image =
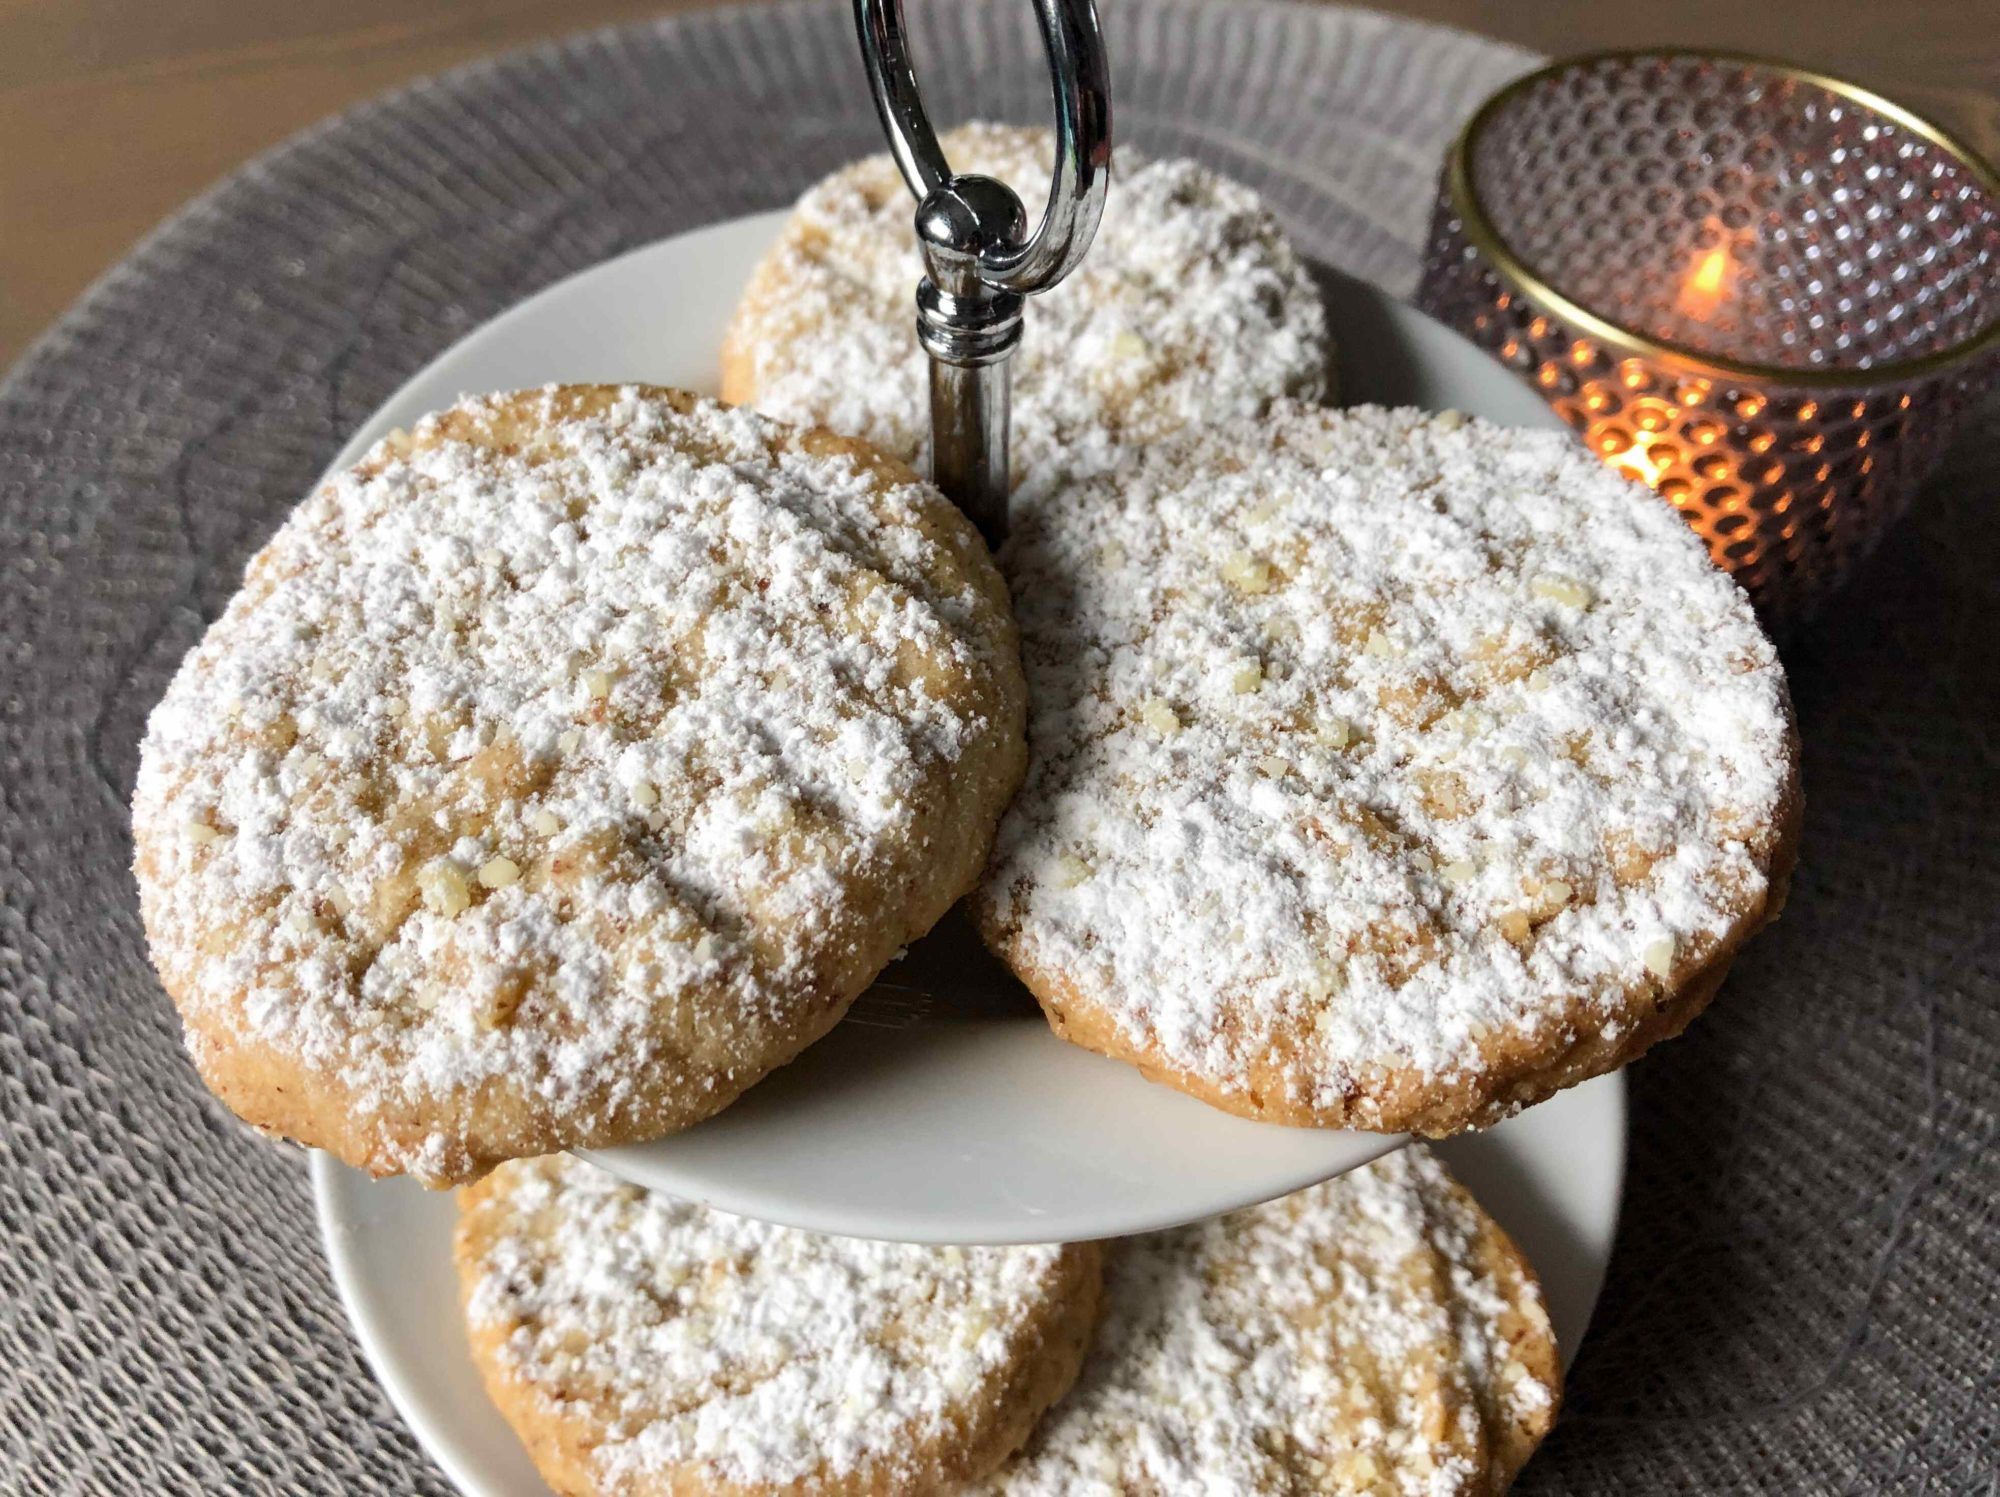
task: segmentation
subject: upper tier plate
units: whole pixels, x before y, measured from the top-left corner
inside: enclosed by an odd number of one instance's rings
[[[960,921],[949,919],[885,974],[842,1026],[720,1116],[667,1140],[593,1154],[594,1161],[641,1184],[743,1214],[822,1231],[924,1242],[1007,1242],[1094,1238],[1153,1229],[1248,1205],[1347,1170],[1395,1145],[1391,1136],[1278,1127],[1234,1118],[1054,1038],[1030,999]],[[577,381],[644,381],[714,392],[722,332],[750,270],[783,219],[772,213],[653,244],[560,283],[480,329],[435,360],[371,417],[335,461],[344,467],[382,435],[468,393]],[[1545,406],[1495,363],[1454,334],[1358,283],[1324,277],[1344,399],[1456,408],[1518,425],[1553,425]],[[1622,1092],[1614,1082],[1574,1099],[1582,1148],[1622,1148]]]

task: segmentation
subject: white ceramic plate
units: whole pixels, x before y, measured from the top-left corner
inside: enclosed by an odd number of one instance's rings
[[[950,919],[885,976],[837,1031],[720,1116],[668,1140],[594,1154],[595,1162],[639,1183],[739,1213],[827,1232],[929,1242],[1069,1241],[1152,1229],[1251,1204],[1357,1166],[1396,1142],[1378,1135],[1273,1127],[1231,1117],[1054,1038],[1028,997],[959,921]],[[559,283],[475,332],[419,373],[369,420],[335,462],[345,466],[380,436],[468,393],[574,381],[648,381],[713,392],[723,328],[752,266],[783,220],[777,213],[736,221],[643,248]],[[1340,355],[1343,398],[1462,409],[1516,424],[1553,424],[1546,407],[1492,361],[1451,332],[1355,281],[1329,275],[1324,286]]]
[[[470,1497],[550,1497],[525,1452],[487,1398],[471,1362],[460,1318],[449,1244],[456,1211],[450,1195],[427,1192],[406,1180],[373,1181],[323,1155],[314,1156],[312,1173],[332,1271],[362,1348],[397,1408],[439,1465]],[[1623,1078],[1610,1075],[1559,1096],[1489,1132],[1437,1146],[1460,1176],[1515,1238],[1542,1278],[1566,1365],[1579,1345],[1602,1281],[1616,1223],[1624,1156]]]

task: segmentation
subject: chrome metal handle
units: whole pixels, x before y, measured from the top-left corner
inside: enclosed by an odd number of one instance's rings
[[[953,173],[925,111],[910,58],[901,0],[854,0],[857,29],[874,99],[895,160],[918,202],[915,225],[927,272],[918,290],[917,333],[931,360],[932,477],[997,546],[1007,526],[1009,393],[1008,361],[1020,341],[1023,297],[1057,285],[1082,262],[1096,230],[1108,191],[1111,144],[1108,69],[1093,0],[1034,0],[1050,63],[1056,118],[1056,158],[1043,219],[1030,237],[1020,199],[1006,185],[984,176]]]

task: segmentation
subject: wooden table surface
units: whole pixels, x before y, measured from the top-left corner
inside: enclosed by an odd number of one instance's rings
[[[564,32],[654,15],[702,0],[208,0],[0,0],[0,367],[4,367],[93,279],[163,215],[242,161],[325,115],[421,74]],[[2000,20],[1985,0],[1657,0],[1387,0],[1379,8],[1471,29],[1552,53],[1618,45],[1692,44],[1775,53],[1865,82],[1958,130],[1990,158],[2000,155]]]

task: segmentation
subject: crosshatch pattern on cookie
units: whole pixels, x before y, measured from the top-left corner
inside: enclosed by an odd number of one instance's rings
[[[621,1494],[807,1492],[866,1494],[941,1491],[987,1474],[1024,1441],[1038,1416],[1073,1381],[1098,1309],[1102,1258],[1097,1246],[933,1247],[824,1236],[745,1219],[635,1188],[571,1157],[509,1163],[462,1196],[457,1255],[469,1332],[486,1384],[549,1478],[565,1491]]]
[[[252,1122],[318,1144],[371,1169],[449,1182],[514,1154],[655,1136],[709,1115],[824,1031],[899,945],[924,931],[974,877],[1021,764],[1019,655],[1002,585],[975,532],[935,490],[859,443],[663,390],[567,387],[470,401],[382,444],[311,497],[249,566],[242,591],[182,668],[149,723],[134,805],[138,872],[151,947],[208,1082]]]
[[[1340,1493],[1386,1497],[1470,1497],[1504,1491],[1555,1421],[1561,1391],[1557,1350],[1535,1274],[1505,1235],[1430,1152],[1414,1145],[1353,1173],[1247,1211],[1109,1245],[1100,1329],[1077,1384],[1044,1420],[1026,1449],[981,1490],[995,1497],[1079,1497],[1116,1492]]]
[[[1331,358],[1323,308],[1306,266],[1254,191],[1189,160],[1154,161],[1121,146],[1114,166],[1115,182],[1089,257],[1064,283],[1027,301],[1023,342],[1010,365],[1013,475],[1022,501],[1068,476],[1100,472],[1126,447],[1224,417],[1258,414],[1283,395],[1314,399],[1324,394]],[[774,416],[856,434],[907,460],[919,462],[927,439],[927,366],[912,333],[913,293],[923,270],[911,228],[914,204],[890,157],[880,154],[849,166],[806,192],[746,291],[725,343],[723,394]],[[956,170],[994,176],[1016,188],[1032,219],[1046,199],[1055,146],[1050,131],[973,123],[947,133],[941,144]]]
[[[1059,491],[1025,513],[1007,552],[1032,699],[1030,779],[1007,816],[977,907],[984,933],[1036,993],[1059,1031],[1233,1110],[1283,1121],[1446,1132],[1483,1121],[1628,1058],[1705,1003],[1734,949],[1781,901],[1798,815],[1796,752],[1782,672],[1746,601],[1668,508],[1557,434],[1517,432],[1447,414],[1293,407],[1154,447],[1113,474]]]

